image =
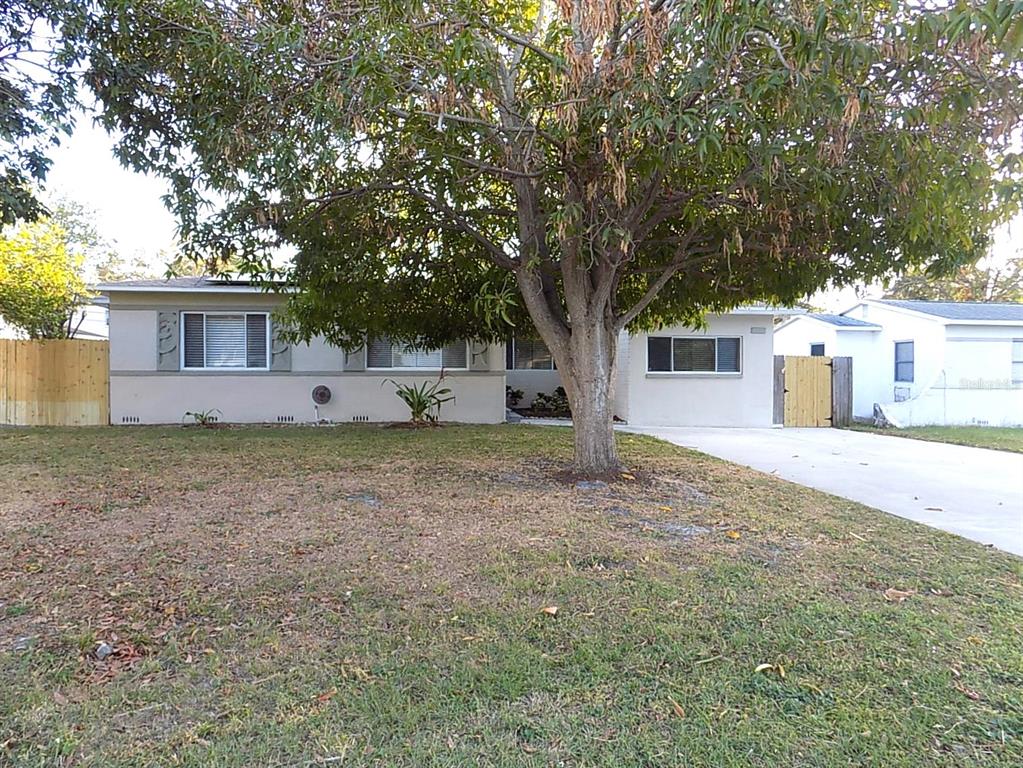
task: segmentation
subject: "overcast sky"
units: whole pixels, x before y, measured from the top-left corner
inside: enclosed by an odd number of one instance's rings
[[[164,273],[165,265],[159,254],[174,251],[176,222],[160,198],[169,189],[165,181],[123,169],[113,155],[113,142],[102,129],[93,126],[91,118],[83,117],[73,135],[53,154],[54,162],[47,185],[49,195],[62,195],[95,209],[97,213],[96,225],[101,236],[115,242],[125,257],[139,255],[152,265],[155,276]],[[997,233],[992,259],[1001,262],[1018,253],[1023,232],[1023,216],[1018,218]],[[851,288],[838,291],[829,291],[814,298],[814,304],[834,312],[846,310],[857,300],[857,291]],[[866,289],[866,296],[880,297],[880,288]]]

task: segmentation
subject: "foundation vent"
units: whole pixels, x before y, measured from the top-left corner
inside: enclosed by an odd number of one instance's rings
[[[352,417],[352,422],[360,422],[367,423],[371,420],[368,415],[356,415]]]
[[[276,422],[282,424],[295,422],[295,416],[291,415],[278,415],[276,418]]]
[[[136,416],[121,416],[121,424],[140,424],[140,417]]]

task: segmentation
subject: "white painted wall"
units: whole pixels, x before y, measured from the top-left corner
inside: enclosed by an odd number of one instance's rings
[[[817,343],[825,343],[825,356],[835,356],[843,353],[837,351],[838,340],[835,326],[807,317],[796,317],[782,324],[774,330],[774,354],[780,355],[807,356],[811,355],[811,345]]]
[[[736,336],[741,337],[741,370],[739,374],[652,373],[647,371],[647,333],[636,334],[630,340],[630,353],[622,360],[629,423],[644,426],[748,426],[771,427],[773,419],[773,317],[769,315],[730,315],[710,316],[707,329],[699,331],[683,327],[669,328],[649,335]],[[763,333],[752,333],[753,328],[763,329]]]

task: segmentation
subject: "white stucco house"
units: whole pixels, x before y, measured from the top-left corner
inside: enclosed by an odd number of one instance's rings
[[[850,356],[853,360],[853,413],[857,418],[872,418],[876,403],[891,422],[900,425],[966,425],[1023,426],[1023,304],[938,302],[899,300],[864,300],[839,315],[810,314],[789,318],[775,330],[775,353],[781,355]]]
[[[334,422],[403,420],[409,414],[386,379],[417,382],[437,378],[442,368],[456,401],[445,405],[441,417],[454,422],[497,423],[505,420],[505,384],[526,390],[526,403],[539,391],[551,392],[560,382],[546,350],[540,342],[512,341],[507,351],[504,344],[456,343],[439,350],[411,349],[382,340],[370,340],[364,348],[348,354],[318,338],[307,344],[289,344],[277,337],[272,312],[282,299],[244,282],[191,277],[168,280],[137,280],[99,285],[109,304],[110,373],[110,411],[112,424],[180,423],[186,411],[220,410],[226,422],[295,423],[325,419]],[[670,328],[654,333],[621,336],[615,409],[619,419],[642,425],[772,426],[774,308],[755,307],[709,317],[705,329]],[[324,386],[331,392],[328,402],[313,403],[312,390]]]

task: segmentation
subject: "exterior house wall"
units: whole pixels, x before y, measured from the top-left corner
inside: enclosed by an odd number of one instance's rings
[[[796,317],[776,328],[774,332],[774,355],[809,356],[811,353],[811,344],[821,343],[825,345],[824,356],[837,356],[845,353],[837,351],[839,339],[835,327],[807,317]]]
[[[523,396],[517,407],[528,407],[539,393],[551,394],[557,386],[561,386],[561,379],[558,370],[530,369],[508,369],[506,373],[506,384],[512,388],[522,390]]]
[[[186,411],[220,410],[226,422],[255,423],[284,421],[309,422],[318,417],[338,422],[355,420],[394,421],[408,419],[408,411],[386,379],[410,383],[437,379],[438,371],[380,370],[345,370],[344,352],[319,339],[292,346],[290,371],[193,370],[157,371],[158,315],[160,311],[270,311],[280,302],[276,296],[251,292],[211,293],[198,290],[193,293],[157,292],[112,292],[110,312],[110,399],[111,423],[180,423]],[[486,370],[447,371],[445,381],[457,399],[442,408],[443,420],[478,423],[496,423],[504,421],[504,373],[503,346],[495,345],[488,350]],[[312,388],[324,384],[332,390],[332,401],[316,410],[311,399]]]
[[[667,328],[652,334],[638,333],[630,338],[630,353],[624,363],[625,390],[628,404],[628,421],[633,424],[655,426],[773,426],[773,318],[770,314],[762,315],[730,314],[709,317],[707,328],[699,331],[684,327]],[[647,371],[647,335],[700,336],[736,336],[741,338],[741,373],[653,373]],[[754,327],[764,332],[753,332]]]

